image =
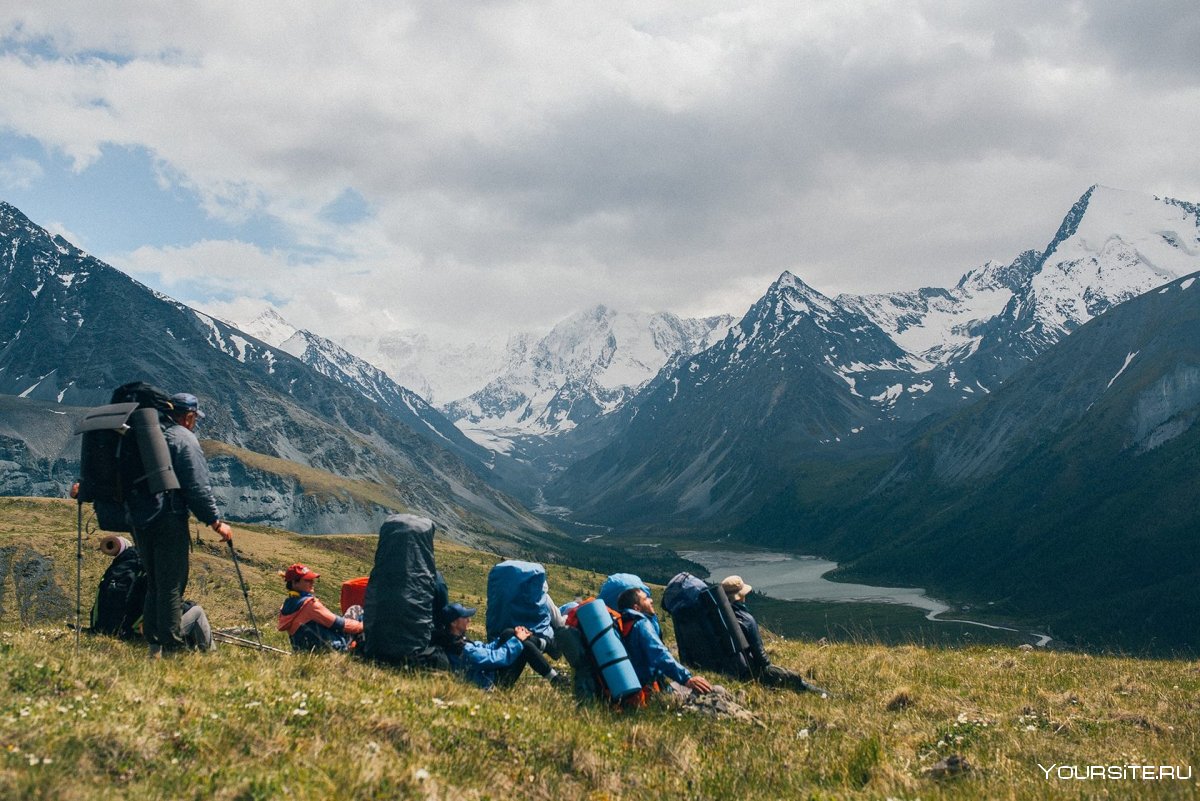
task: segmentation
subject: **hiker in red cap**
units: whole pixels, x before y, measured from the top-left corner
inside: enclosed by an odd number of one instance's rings
[[[355,637],[362,634],[363,626],[361,620],[335,615],[314,595],[314,584],[319,575],[304,564],[296,563],[280,573],[286,584],[288,595],[279,613],[277,629],[288,632],[294,651],[328,650],[347,651]]]

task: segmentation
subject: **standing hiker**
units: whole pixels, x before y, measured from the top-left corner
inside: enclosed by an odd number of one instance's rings
[[[178,652],[188,646],[182,631],[183,595],[188,580],[190,539],[188,527],[189,511],[227,542],[231,542],[232,529],[221,519],[211,487],[207,464],[194,431],[197,420],[204,418],[195,395],[179,393],[170,397],[174,408],[167,415],[170,422],[163,432],[169,451],[172,467],[181,488],[161,493],[151,493],[142,485],[136,485],[129,493],[125,503],[136,543],[141,554],[147,576],[147,588],[144,616],[144,629],[151,659]]]
[[[824,696],[828,695],[826,691],[808,682],[798,673],[772,664],[765,650],[757,622],[746,606],[745,601],[752,589],[740,576],[732,575],[723,580],[721,584],[728,597],[736,619],[749,645],[746,658],[752,678],[763,685],[790,689],[799,692],[814,692]]]

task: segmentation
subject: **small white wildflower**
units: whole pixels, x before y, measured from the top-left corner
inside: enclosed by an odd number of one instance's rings
[[[309,712],[306,708],[300,707],[292,710],[292,714],[296,716],[305,716],[309,714]]]
[[[379,753],[380,747],[378,743],[374,741],[369,741],[366,746],[369,752],[373,754]]]
[[[810,735],[809,729],[806,728],[799,730],[797,735],[799,739],[808,739]]]
[[[171,764],[176,765],[179,763],[179,759],[176,757],[171,759]]]
[[[506,721],[510,720],[511,718],[510,714],[508,713],[504,713],[503,718]]]
[[[1036,730],[1036,726],[1032,725],[1027,725],[1025,728],[1026,731],[1034,731]]]
[[[31,714],[32,710],[28,707],[23,707],[20,711],[20,717],[27,717]]]
[[[42,758],[41,763],[45,765],[51,764],[54,760],[50,757],[46,757]]]
[[[414,778],[419,782],[424,782],[428,780],[431,775],[427,769],[421,768],[414,772]]]

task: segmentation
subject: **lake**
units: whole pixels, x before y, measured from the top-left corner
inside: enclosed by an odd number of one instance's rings
[[[716,582],[730,575],[739,575],[757,591],[781,600],[890,603],[911,606],[925,610],[931,618],[950,609],[949,605],[925,595],[922,588],[893,588],[830,581],[822,577],[837,567],[837,563],[816,557],[770,552],[704,551],[680,551],[679,556],[702,565],[711,572],[710,580]]]
[[[837,563],[817,557],[773,552],[707,551],[680,551],[679,556],[702,565],[710,571],[709,581],[717,582],[730,575],[738,575],[756,591],[780,600],[841,602],[854,603],[862,602],[898,604],[925,610],[927,619],[941,623],[959,623],[1006,631],[1019,631],[1008,627],[964,619],[946,619],[939,616],[951,609],[950,605],[926,595],[922,588],[877,587],[869,585],[829,581],[823,576],[838,567]],[[1037,646],[1045,646],[1052,639],[1047,635],[1029,631]]]

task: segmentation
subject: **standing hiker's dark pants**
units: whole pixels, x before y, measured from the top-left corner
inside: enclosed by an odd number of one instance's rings
[[[144,633],[149,644],[162,646],[165,651],[186,648],[181,625],[183,596],[188,579],[190,542],[187,517],[164,512],[154,522],[133,533],[148,577],[144,611]]]
[[[498,671],[496,682],[498,686],[510,686],[517,681],[527,663],[539,676],[547,677],[553,669],[543,653],[535,642],[533,636],[522,642],[523,648],[521,655],[509,666]],[[497,639],[501,642],[505,642],[509,637],[515,636],[515,630],[510,628],[502,631]]]

